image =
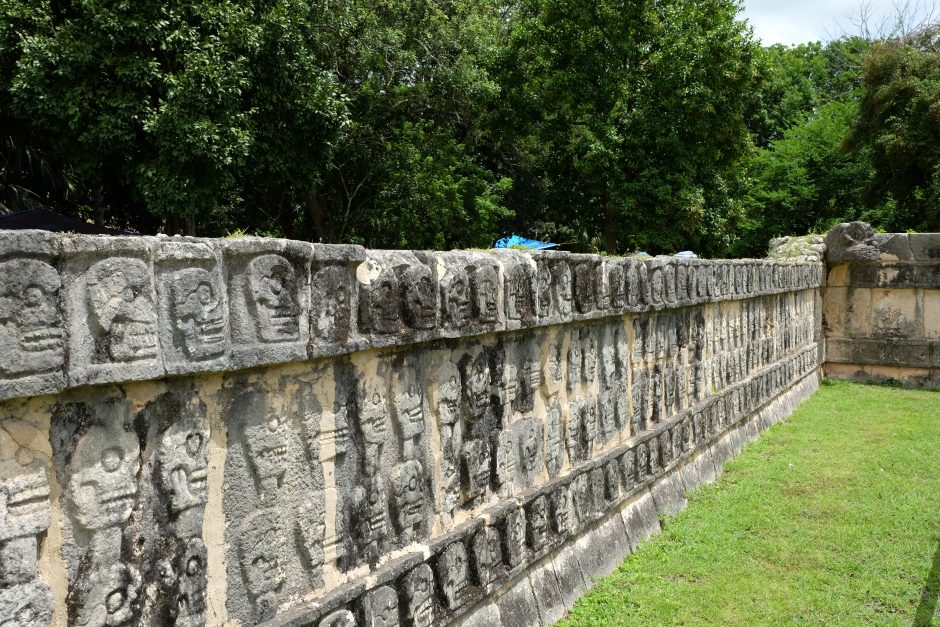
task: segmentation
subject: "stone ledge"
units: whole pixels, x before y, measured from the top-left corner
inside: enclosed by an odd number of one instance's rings
[[[8,349],[0,366],[0,400],[56,392],[77,386],[151,379],[161,376],[213,372],[300,361],[396,345],[612,317],[729,300],[738,300],[819,287],[823,279],[822,264],[757,260],[688,260],[660,257],[644,261],[567,253],[367,251],[360,247],[259,238],[223,239],[77,236],[34,231],[4,231],[0,233],[0,329]]]

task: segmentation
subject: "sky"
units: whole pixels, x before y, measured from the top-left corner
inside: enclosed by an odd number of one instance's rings
[[[790,45],[812,41],[827,41],[845,34],[857,34],[857,30],[851,21],[858,17],[863,0],[744,0],[743,16],[749,21],[757,37],[766,45],[778,43]],[[895,0],[869,0],[867,4],[875,18],[876,23],[886,16],[894,14]],[[911,1],[919,15],[923,15],[928,5],[936,4],[929,0]]]

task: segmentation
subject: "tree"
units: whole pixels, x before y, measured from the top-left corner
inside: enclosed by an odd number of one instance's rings
[[[692,245],[702,252],[717,253],[730,243],[738,209],[733,201],[734,164],[748,149],[748,136],[744,120],[746,95],[753,83],[756,46],[745,26],[735,20],[737,6],[732,0],[601,2],[578,0],[522,0],[513,6],[512,42],[503,64],[505,126],[501,145],[511,147],[503,166],[518,186],[509,203],[530,220],[546,220],[602,235],[607,252],[639,247],[659,252]]]
[[[934,26],[907,37],[875,43],[864,65],[863,79],[866,91],[860,105],[859,114],[847,143],[850,149],[870,152],[874,173],[865,197],[875,224],[889,230],[916,229],[926,231],[940,231],[940,27]]]

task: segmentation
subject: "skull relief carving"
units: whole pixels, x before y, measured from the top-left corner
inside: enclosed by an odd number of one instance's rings
[[[217,357],[225,353],[225,313],[220,291],[211,273],[201,268],[191,268],[176,272],[173,277],[172,289],[173,297],[173,312],[176,331],[186,355],[193,360],[204,360]]]
[[[434,624],[433,604],[432,599],[434,582],[432,569],[426,564],[421,564],[405,576],[402,582],[405,601],[405,607],[406,623],[412,627],[430,627]]]
[[[34,260],[15,260],[0,263],[0,342],[5,348],[0,353],[0,374],[15,375],[31,372],[44,372],[61,367],[63,356],[63,343],[60,317],[57,301],[61,280],[57,272],[48,264]]]
[[[69,495],[74,506],[75,518],[85,528],[92,531],[121,525],[129,518],[137,492],[136,477],[139,467],[139,446],[136,436],[119,428],[92,427],[77,443],[69,465],[70,472]]]
[[[207,430],[189,429],[175,424],[164,434],[162,444],[158,454],[160,483],[165,493],[170,496],[170,508],[174,515],[191,508],[203,506],[207,501],[208,441],[209,434]]]
[[[99,261],[90,268],[87,274],[88,302],[96,338],[96,347],[100,358],[114,361],[127,362],[153,358],[157,355],[157,338],[156,319],[152,283],[147,265],[139,259],[115,257]]]
[[[249,302],[254,304],[255,308],[258,337],[262,342],[274,342],[295,341],[299,339],[299,322],[300,308],[296,298],[298,283],[294,268],[288,260],[280,255],[269,254],[253,258],[248,266],[249,282]]]

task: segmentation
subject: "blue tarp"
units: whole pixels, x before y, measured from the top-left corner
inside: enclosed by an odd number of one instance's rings
[[[500,239],[494,244],[494,248],[508,248],[512,247],[519,248],[524,248],[538,250],[551,248],[559,246],[557,244],[538,241],[521,237],[517,235],[511,235],[511,236]]]

